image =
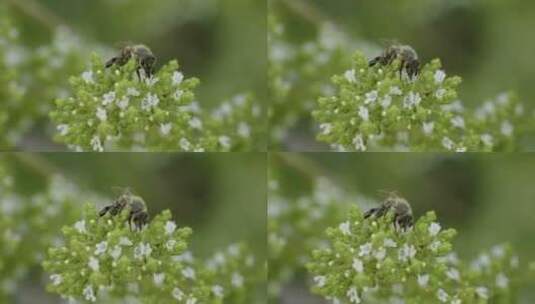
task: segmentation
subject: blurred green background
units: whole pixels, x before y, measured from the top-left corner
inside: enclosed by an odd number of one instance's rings
[[[535,87],[533,81],[535,42],[532,31],[535,26],[535,2],[520,0],[503,1],[497,0],[456,0],[448,1],[432,0],[372,1],[340,0],[325,1],[319,0],[271,0],[270,5],[270,12],[274,13],[284,25],[288,40],[298,44],[315,40],[322,24],[331,23],[338,30],[346,34],[368,57],[375,56],[391,41],[396,41],[413,46],[418,53],[423,64],[434,58],[440,58],[447,75],[460,75],[464,79],[459,89],[459,97],[467,107],[474,107],[502,92],[512,90],[517,92],[520,99],[532,110],[535,106]],[[294,142],[302,140],[313,141],[309,123],[303,123],[293,131],[295,135]],[[318,149],[311,141],[306,145]],[[324,75],[327,82],[331,75]],[[346,50],[352,54],[356,49]]]
[[[222,100],[242,91],[255,91],[262,100],[265,95],[265,75],[266,55],[265,24],[266,6],[263,1],[233,0],[100,0],[93,1],[77,0],[10,0],[18,22],[22,22],[21,38],[30,45],[38,46],[46,43],[50,40],[52,33],[45,23],[66,25],[83,39],[116,48],[123,42],[143,43],[149,46],[158,58],[157,68],[172,59],[177,59],[186,76],[200,78],[202,83],[198,90],[198,97],[201,102],[211,106],[219,104]]]
[[[279,184],[282,190],[291,198],[310,194],[312,183],[320,176],[325,176],[349,194],[360,194],[379,201],[385,196],[381,191],[396,191],[410,202],[416,219],[428,210],[435,210],[442,226],[455,228],[458,234],[454,241],[454,247],[461,258],[470,260],[475,257],[482,251],[495,245],[507,242],[511,244],[518,254],[522,265],[526,266],[530,262],[535,261],[535,243],[533,239],[535,231],[535,188],[533,184],[535,177],[535,154],[476,154],[390,153],[275,153],[270,158],[269,164],[271,169],[276,171],[280,179]],[[533,277],[521,291],[521,303],[535,303],[535,290],[528,288],[534,284]],[[313,297],[309,303],[316,303]]]
[[[194,230],[190,242],[190,248],[195,256],[202,258],[211,257],[217,250],[226,248],[229,244],[245,241],[255,254],[259,267],[263,267],[266,254],[266,194],[265,155],[261,153],[205,153],[201,154],[115,153],[98,154],[94,153],[43,153],[39,154],[21,153],[4,153],[3,156],[14,173],[15,185],[19,193],[33,194],[44,190],[45,177],[55,173],[60,173],[83,190],[95,192],[103,196],[112,198],[118,195],[114,187],[130,187],[133,192],[143,197],[148,206],[149,214],[155,215],[164,209],[170,209],[178,226],[189,226]],[[44,288],[37,285],[39,276],[30,280],[18,294],[36,294],[45,297]],[[263,287],[259,292],[259,304],[264,300]],[[110,202],[92,202],[99,204],[107,204]],[[80,200],[80,207],[86,202]]]

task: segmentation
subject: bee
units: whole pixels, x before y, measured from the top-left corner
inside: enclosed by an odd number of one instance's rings
[[[364,213],[364,218],[366,219],[372,216],[375,218],[379,218],[388,214],[388,212],[393,211],[394,218],[393,219],[393,223],[396,230],[402,230],[404,231],[411,228],[413,225],[413,218],[412,211],[411,207],[407,201],[403,198],[392,192],[382,203],[379,207],[370,209]]]
[[[148,225],[149,216],[146,205],[143,199],[140,197],[132,194],[128,188],[110,205],[106,206],[99,211],[99,216],[102,217],[108,213],[112,216],[116,216],[122,212],[124,208],[129,208],[128,221],[129,227],[132,231],[132,222],[136,229],[141,230],[147,223]]]
[[[400,59],[400,64],[399,73],[401,78],[403,70],[405,70],[410,79],[419,74],[420,68],[420,64],[417,53],[411,46],[399,44],[395,43],[397,44],[392,44],[385,49],[382,54],[376,57],[369,61],[369,66],[371,67],[377,65],[375,64],[387,65],[391,64],[395,59]]]
[[[116,65],[123,66],[132,58],[136,60],[138,65],[136,71],[139,80],[141,78],[140,71],[143,70],[145,76],[150,77],[153,75],[153,69],[156,62],[156,58],[150,49],[150,48],[142,44],[136,45],[126,45],[121,48],[119,55],[112,58],[105,63],[105,67],[108,68],[116,64]]]

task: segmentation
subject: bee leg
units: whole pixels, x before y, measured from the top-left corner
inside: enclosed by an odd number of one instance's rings
[[[139,69],[140,68],[136,69],[136,73],[139,81],[141,81],[141,77]]]
[[[107,206],[101,209],[98,214],[99,214],[100,217],[104,216],[104,215],[114,206],[110,205],[108,206]]]
[[[374,58],[375,59],[370,60],[368,64],[369,64],[369,67],[375,66],[379,61],[380,63],[381,57],[382,56],[378,56]]]
[[[108,68],[115,64],[119,59],[118,57],[114,57],[112,58],[105,63],[105,68]]]

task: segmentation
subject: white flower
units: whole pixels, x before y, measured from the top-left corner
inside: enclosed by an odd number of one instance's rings
[[[89,285],[85,287],[83,291],[83,295],[85,299],[85,300],[93,302],[97,301],[96,300],[96,299],[92,285]]]
[[[326,277],[324,276],[315,276],[313,279],[313,280],[316,284],[317,286],[321,288],[321,287],[325,286],[326,282]]]
[[[452,126],[463,129],[465,128],[465,124],[464,119],[460,116],[456,116],[451,119]]]
[[[242,275],[236,272],[232,274],[231,283],[234,286],[238,288],[240,288],[243,286],[244,280]]]
[[[436,252],[440,246],[441,244],[442,243],[438,240],[435,241],[429,245],[429,249],[434,252]]]
[[[119,245],[125,246],[129,246],[133,245],[133,244],[129,238],[125,237],[121,237],[119,240]]]
[[[446,274],[448,277],[449,278],[455,281],[460,281],[460,274],[458,270],[454,268],[451,268],[447,270]]]
[[[384,259],[386,256],[386,252],[385,248],[382,247],[380,248],[374,253],[374,257],[378,260],[380,261]]]
[[[106,252],[107,248],[107,244],[108,245],[106,241],[103,241],[95,245],[96,249],[94,253],[95,255],[99,255]]]
[[[190,142],[185,138],[181,138],[179,142],[179,144],[182,150],[186,151],[190,151],[192,148],[192,146]]]
[[[434,79],[436,84],[440,84],[445,80],[446,74],[443,70],[437,70],[434,75]]]
[[[116,260],[120,257],[122,252],[122,248],[120,246],[116,245],[117,246],[114,246],[112,250],[109,254],[111,255],[114,260]]]
[[[167,250],[171,251],[175,248],[176,242],[174,239],[171,239],[166,242],[165,246]]]
[[[414,257],[416,253],[416,248],[412,245],[404,244],[404,245],[399,251],[399,259],[404,262],[405,262]]]
[[[504,289],[508,287],[508,283],[509,281],[505,274],[503,273],[499,273],[496,277],[496,286],[497,286]]]
[[[238,125],[237,131],[238,135],[244,138],[246,138],[250,137],[250,128],[248,124],[244,122],[240,122]]]
[[[429,234],[433,237],[437,235],[440,231],[441,229],[441,225],[438,223],[434,222],[429,225],[428,230]]]
[[[151,93],[150,93],[142,100],[141,105],[142,110],[148,111],[152,108],[156,107],[159,103],[159,97]]]
[[[167,221],[165,227],[165,232],[167,235],[171,235],[175,230],[177,226],[176,225],[173,221]]]
[[[211,290],[214,295],[219,298],[223,298],[224,296],[224,290],[222,286],[218,285],[214,285]]]
[[[493,136],[487,133],[480,135],[480,138],[484,145],[487,146],[492,147],[493,145]]]
[[[460,304],[462,303],[460,299],[456,298],[452,299],[450,303],[453,304]]]
[[[347,291],[346,295],[349,299],[350,303],[361,303],[361,300],[358,294],[356,287],[352,287]]]
[[[404,107],[410,109],[416,106],[418,106],[421,101],[421,97],[420,97],[419,93],[413,93],[411,90],[409,93],[404,99],[403,104],[404,102]]]
[[[194,269],[190,267],[186,267],[186,268],[182,270],[182,275],[187,278],[192,279],[192,280],[195,279],[196,274]]]
[[[350,69],[352,70],[346,70],[344,74],[344,76],[347,81],[351,83],[355,83],[357,82],[356,73],[355,69]]]
[[[357,258],[355,258],[353,259],[352,268],[358,273],[362,273],[364,270],[364,266],[361,260]]]
[[[149,257],[152,251],[150,244],[142,243],[139,244],[139,245],[134,248],[134,257],[137,259],[141,259],[144,257]]]
[[[167,136],[170,132],[172,128],[172,127],[171,123],[163,123],[161,124],[160,125],[160,132],[163,136]]]
[[[60,285],[62,283],[63,279],[61,275],[59,274],[54,274],[50,275],[50,277],[51,280],[53,285],[56,286]]]
[[[140,94],[140,93],[137,89],[133,88],[128,88],[126,94],[130,96],[139,96]]]
[[[358,248],[360,249],[359,253],[359,256],[368,256],[371,252],[372,248],[372,244],[368,242],[363,245],[362,245]]]
[[[440,301],[444,303],[448,301],[449,296],[443,289],[439,289],[437,292],[437,297]]]
[[[508,121],[503,121],[501,125],[501,133],[506,136],[510,137],[512,135],[514,128],[512,124]]]
[[[443,88],[438,88],[440,89],[437,89],[435,93],[435,97],[440,100],[443,98],[447,91]]]
[[[102,101],[102,105],[106,106],[114,101],[116,97],[116,93],[113,91],[109,91],[111,92],[106,93],[102,96],[103,100]]]
[[[501,245],[496,245],[492,247],[491,250],[492,255],[498,258],[502,258],[505,254],[505,248]]]
[[[488,288],[481,286],[475,289],[476,294],[481,298],[487,300],[489,297]]]
[[[203,126],[202,123],[202,122],[199,118],[195,117],[194,117],[190,119],[188,123],[191,128],[197,129],[201,130]]]
[[[183,299],[184,295],[184,293],[177,287],[175,287],[172,292],[172,295],[176,300],[181,301]]]
[[[178,101],[182,96],[184,92],[182,90],[178,89],[177,89],[173,95],[173,98]]]
[[[197,303],[197,299],[195,297],[191,297],[187,299],[186,304],[195,304]]]
[[[432,134],[434,127],[434,122],[423,122],[422,127],[423,131],[425,135],[429,135]]]
[[[104,149],[103,148],[100,139],[98,135],[95,135],[91,140],[90,144],[91,144],[93,151],[102,152],[103,152]]]
[[[518,256],[512,256],[510,262],[510,266],[513,268],[518,268],[519,264],[519,260]]]
[[[389,94],[394,95],[402,95],[403,93],[399,87],[395,86],[394,86],[390,88]]]
[[[84,71],[81,75],[81,76],[85,83],[90,84],[94,83],[93,74],[93,72],[91,71]]]
[[[161,286],[163,283],[165,279],[165,273],[154,273],[153,276],[153,281],[156,286]]]
[[[359,109],[358,113],[362,120],[367,121],[369,120],[369,115],[368,108],[364,107],[365,106],[360,106]]]
[[[454,146],[454,142],[449,138],[447,137],[443,137],[442,142],[443,147],[450,151],[453,150]]]
[[[397,245],[395,241],[389,238],[385,239],[383,243],[385,247],[389,247],[393,248],[397,247]]]
[[[392,99],[390,95],[386,95],[381,99],[380,104],[383,109],[385,109],[389,107],[391,105]]]
[[[123,110],[127,108],[129,104],[129,98],[126,96],[125,96],[121,99],[116,101],[116,103],[119,108]]]
[[[97,118],[101,121],[106,121],[107,119],[107,111],[104,109],[100,107],[97,107],[96,114]]]
[[[79,221],[74,224],[74,228],[80,233],[87,233],[85,224],[86,226],[85,220],[80,220],[82,221]]]
[[[227,136],[220,136],[218,139],[219,144],[225,149],[229,149],[231,145],[231,141],[229,137]]]
[[[348,221],[341,223],[339,226],[339,228],[343,235],[349,235],[351,234],[350,227],[350,223]]]
[[[323,123],[319,125],[320,130],[323,135],[327,135],[331,133],[332,129],[332,125],[329,123]]]
[[[356,150],[359,151],[366,151],[366,146],[364,143],[364,142],[363,138],[361,134],[357,134],[353,139],[352,142],[355,147]]]
[[[425,275],[418,275],[417,277],[417,281],[420,287],[424,288],[428,286],[427,285],[429,280],[429,275],[427,274],[423,274]]]
[[[61,124],[57,126],[57,130],[58,130],[61,136],[66,136],[69,132],[69,125],[65,124]]]
[[[178,85],[183,82],[184,76],[181,72],[177,71],[175,71],[172,76],[172,81],[173,85]]]
[[[153,76],[145,78],[145,83],[150,87],[151,87],[159,81],[159,78],[158,77],[154,77]]]
[[[373,103],[377,100],[378,96],[378,91],[374,90],[365,94],[366,100],[365,98],[364,104]]]
[[[99,271],[99,260],[92,256],[89,259],[88,266],[94,271]]]

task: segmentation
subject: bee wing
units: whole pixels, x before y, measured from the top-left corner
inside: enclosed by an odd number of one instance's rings
[[[126,47],[126,46],[133,45],[135,44],[131,41],[119,41],[114,43],[114,47],[118,49],[122,49]]]
[[[394,190],[391,190],[381,189],[377,191],[384,199],[391,197],[401,197],[398,191]]]
[[[382,47],[387,48],[393,45],[397,45],[400,44],[399,40],[398,40],[394,38],[382,38],[378,40],[380,41],[379,42]]]
[[[114,194],[118,196],[120,195],[127,194],[132,194],[131,188],[127,186],[112,186],[111,189]]]

